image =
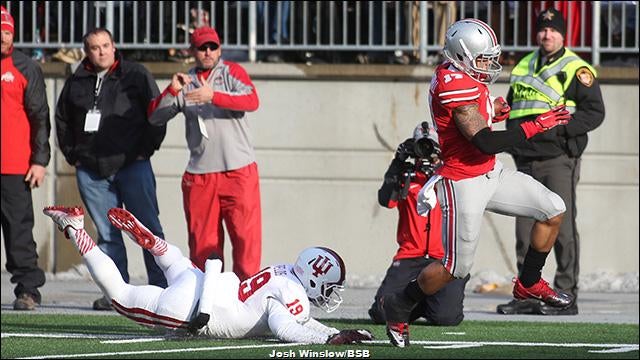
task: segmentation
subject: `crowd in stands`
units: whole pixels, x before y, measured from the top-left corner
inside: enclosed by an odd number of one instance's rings
[[[388,64],[419,64],[420,59],[417,47],[420,41],[420,7],[418,1],[356,2],[306,2],[305,6],[291,1],[258,1],[257,6],[257,45],[269,47],[258,50],[257,62],[279,63],[283,62],[315,64],[322,63]],[[170,2],[165,2],[160,7],[155,3],[114,2],[114,37],[121,43],[138,43],[185,42],[185,47],[151,49],[147,47],[121,49],[126,58],[136,61],[193,63],[193,58],[188,54],[186,40],[195,28],[208,24],[224,24],[215,26],[221,31],[222,41],[228,45],[248,44],[247,30],[248,8],[247,2],[214,2],[205,5],[194,2],[176,7],[173,14]],[[547,7],[549,1],[535,1],[530,12],[528,6],[511,1],[473,4],[455,1],[428,1],[427,22],[431,30],[427,32],[427,42],[442,47],[444,43],[444,30],[459,17],[485,17],[501,38],[504,50],[500,61],[503,66],[513,66],[528,50],[512,50],[527,45],[527,17],[535,18],[541,9]],[[51,4],[48,9],[49,19],[48,42],[80,43],[83,27],[77,17],[84,13],[87,25],[105,21],[105,7],[97,2],[95,6],[83,4],[93,2],[69,2],[60,6]],[[601,47],[632,47],[637,43],[635,25],[635,8],[619,0],[601,3]],[[569,21],[570,27],[565,45],[572,47],[591,47],[591,33],[592,3],[558,1],[557,7]],[[23,2],[21,10],[16,6],[10,11],[15,15],[22,10],[25,22],[21,42],[39,42],[45,39],[44,2]],[[82,48],[28,48],[23,50],[39,62],[58,61],[74,64],[83,57]],[[607,52],[601,55],[602,65],[639,66],[637,53]],[[248,50],[226,46],[225,57],[237,61],[248,61]],[[442,60],[441,52],[430,48],[425,63],[433,66]],[[350,49],[326,50],[315,45],[349,45]],[[121,10],[126,20],[133,15],[139,20],[135,23],[125,20],[119,28]],[[71,28],[69,20],[72,12],[76,15],[76,26]],[[394,44],[405,44],[403,49],[388,49]],[[305,43],[312,45],[306,51],[299,48]],[[580,52],[590,61],[591,52]],[[406,44],[414,44],[415,49],[407,51]],[[34,11],[37,19],[36,24],[31,23]],[[352,50],[355,44],[363,45],[357,50]],[[375,46],[387,46],[382,50]]]

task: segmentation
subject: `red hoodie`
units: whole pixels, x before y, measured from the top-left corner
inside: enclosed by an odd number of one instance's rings
[[[25,175],[32,163],[47,166],[50,159],[50,151],[49,140],[50,126],[49,111],[42,72],[39,66],[27,56],[18,51],[14,51],[9,55],[1,59],[1,170],[1,174]]]

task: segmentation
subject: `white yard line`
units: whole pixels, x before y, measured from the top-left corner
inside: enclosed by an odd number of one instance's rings
[[[69,338],[92,339],[143,339],[146,338],[139,335],[129,335],[107,334],[95,334],[73,333],[8,333],[0,332],[1,338],[18,337],[46,338]]]
[[[597,348],[597,350],[587,350],[592,353],[617,353],[639,351],[639,344],[580,343],[551,343],[492,341],[481,342],[457,341],[431,341],[411,340],[412,345],[421,345],[426,349],[450,349],[489,346],[507,346],[585,348]],[[19,358],[23,359],[79,358],[92,357],[126,355],[135,355],[159,353],[176,353],[229,350],[269,348],[296,347],[304,344],[299,343],[272,343],[268,344],[245,345],[189,348],[116,352],[88,353],[78,354],[48,355]],[[46,333],[42,334],[30,333],[6,333],[2,332],[1,338],[12,337],[70,338],[109,339],[100,342],[111,344],[158,341],[166,339],[159,337],[144,337],[128,335],[89,334],[63,333]],[[389,344],[386,340],[365,341],[364,344]]]
[[[82,354],[50,355],[27,357],[21,357],[16,359],[51,359],[70,358],[99,357],[103,356],[134,355],[168,353],[196,352],[209,351],[233,350],[242,349],[253,349],[268,348],[291,347],[305,345],[300,343],[277,343],[273,344],[248,345],[236,346],[225,346],[213,347],[191,348],[156,350],[129,351],[121,352],[86,353]]]

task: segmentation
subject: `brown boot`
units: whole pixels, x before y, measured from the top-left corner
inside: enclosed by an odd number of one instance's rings
[[[37,304],[36,300],[34,296],[28,293],[21,293],[16,299],[13,304],[13,309],[16,310],[35,310]]]

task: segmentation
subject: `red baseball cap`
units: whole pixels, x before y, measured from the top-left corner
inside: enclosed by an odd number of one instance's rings
[[[206,43],[212,42],[218,46],[220,46],[220,42],[219,37],[215,29],[207,26],[196,28],[191,37],[191,43],[192,47],[197,48],[201,46]]]
[[[14,34],[14,20],[11,14],[6,10],[4,6],[0,6],[1,14],[0,13],[1,21],[1,30],[4,31],[8,31]]]

